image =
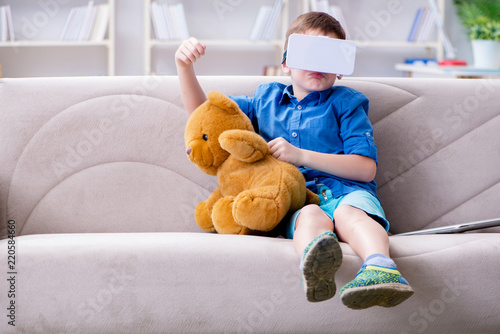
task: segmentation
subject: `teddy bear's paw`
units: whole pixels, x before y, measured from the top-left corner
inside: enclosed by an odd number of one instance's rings
[[[221,199],[217,201],[213,208],[212,214],[212,218],[216,231],[221,234],[244,234],[242,230],[242,226],[236,223],[232,214],[232,209],[235,197],[229,196]]]
[[[250,191],[246,191],[237,196],[233,209],[235,220],[240,224],[253,230],[269,232],[277,225],[284,215],[283,205],[280,207],[274,197],[267,194],[261,194]]]
[[[313,204],[320,205],[320,200],[317,194],[313,193],[311,190],[307,189],[306,190],[306,203],[304,204]]]
[[[212,221],[211,217],[210,212],[207,206],[207,205],[206,201],[198,203],[198,204],[195,209],[195,219],[198,226],[203,230],[207,232],[215,232],[215,228]]]
[[[231,154],[235,158],[240,161],[250,163],[262,160],[266,155],[270,153],[269,145],[267,143],[261,136],[252,131],[236,129],[224,131],[219,137],[219,141],[222,148]]]

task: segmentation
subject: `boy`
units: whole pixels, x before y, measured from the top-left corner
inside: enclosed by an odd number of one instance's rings
[[[321,205],[308,205],[294,214],[286,226],[288,238],[292,238],[295,249],[301,257],[301,266],[307,299],[312,302],[322,301],[333,297],[336,291],[334,276],[342,261],[342,253],[337,239],[347,243],[365,262],[355,278],[340,290],[340,298],[346,306],[355,309],[362,309],[377,305],[387,307],[396,306],[414,293],[406,280],[401,276],[389,254],[388,224],[376,193],[375,175],[377,165],[376,148],[372,134],[372,127],[367,115],[368,101],[364,94],[343,86],[332,87],[338,77],[334,74],[313,72],[287,68],[285,55],[282,65],[283,71],[291,76],[292,85],[288,86],[275,82],[259,86],[252,97],[231,97],[251,120],[257,132],[268,141],[271,152],[277,159],[291,163],[298,167],[305,176],[309,188],[320,195]],[[193,63],[205,54],[206,47],[195,39],[191,38],[182,43],[175,56],[182,97],[186,111],[190,114],[207,99],[194,73]],[[289,36],[294,33],[345,39],[345,34],[339,23],[327,13],[311,12],[299,16],[288,28],[285,45],[286,50]]]

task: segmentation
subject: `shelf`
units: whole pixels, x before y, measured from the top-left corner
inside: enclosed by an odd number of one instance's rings
[[[388,29],[389,24],[397,17],[403,18],[403,16],[408,18],[408,32],[413,22],[415,13],[411,10],[406,11],[396,14],[391,13],[387,1],[378,1],[380,8],[364,14],[356,12],[352,9],[362,7],[365,0],[329,0],[330,5],[342,6],[342,11],[346,19],[348,29],[350,21],[352,25],[350,30],[352,38],[362,38],[366,37],[368,39],[355,39],[358,49],[369,48],[385,48],[389,50],[399,48],[422,49],[426,49],[430,56],[431,51],[435,50],[435,57],[440,60],[444,58],[444,50],[442,38],[436,28],[436,37],[432,40],[424,42],[407,42],[407,35],[400,40],[394,40],[394,36],[402,34],[395,34],[387,40],[379,39],[379,35],[383,35],[384,29]],[[441,20],[445,20],[446,0],[435,0],[437,9]],[[430,6],[427,1],[421,0],[420,3],[417,2],[410,4],[415,7]],[[309,11],[311,7],[310,1],[305,1],[304,11]],[[378,28],[380,31],[367,33],[368,26]],[[398,6],[405,6],[405,2],[411,3],[411,0],[400,1]],[[385,13],[382,15],[389,15],[384,22],[379,13]],[[376,1],[372,0],[371,3],[376,3]]]
[[[443,77],[466,78],[470,78],[472,77],[477,78],[492,77],[496,77],[500,76],[500,70],[488,69],[483,69],[475,68],[471,66],[449,66],[427,65],[398,64],[397,64],[396,64],[394,69],[410,74],[411,76],[416,75],[429,75],[435,77]]]
[[[86,36],[89,40],[78,41],[62,40],[57,39],[61,33],[54,29],[42,39],[19,40],[0,42],[0,49],[17,48],[37,48],[96,47],[98,48],[105,47],[107,55],[106,58],[107,65],[106,74],[110,76],[115,75],[115,0],[100,0],[93,3],[93,16],[89,16],[90,0],[81,0],[79,1],[64,1],[64,8],[59,8],[62,4],[57,5],[57,13],[54,13],[54,24],[50,20],[43,27],[51,23],[55,28],[58,24],[66,30],[67,27],[75,28],[75,25],[68,25],[67,19],[77,17],[76,14],[72,16],[73,10],[77,7],[88,9],[85,15],[86,20],[81,20],[82,24],[89,23],[88,19],[92,17],[94,20],[105,19],[100,26],[96,22],[93,27],[100,27],[99,32],[104,32],[108,35],[101,41],[102,35],[93,38]],[[2,2],[7,4],[12,3],[12,20],[17,28],[21,23],[26,24],[26,20],[38,29],[43,29],[36,24],[28,20],[31,16],[31,11],[36,9],[40,6],[30,0],[16,1],[12,0]],[[41,11],[35,13],[37,14],[49,16],[48,12]],[[68,9],[68,15],[64,15],[65,9]],[[31,38],[31,36],[20,36],[23,38]],[[60,22],[63,18],[65,22]],[[57,15],[60,11],[61,15]],[[41,8],[47,10],[42,6]]]
[[[280,40],[260,41],[240,40],[215,40],[209,39],[211,40],[200,40],[200,42],[208,46],[238,47],[245,47],[264,46],[262,47],[271,46],[283,46],[283,42]],[[182,41],[177,40],[175,41],[169,41],[151,40],[150,43],[151,46],[161,46],[178,47]]]
[[[108,47],[112,44],[109,40],[99,41],[54,41],[32,40],[24,40],[22,41],[4,42],[0,42],[0,47],[56,47],[87,46],[85,47],[92,46],[104,46]]]
[[[293,13],[294,18],[300,14],[307,12],[311,9],[311,4],[310,0],[285,0],[281,17],[282,21],[277,39],[270,41],[253,41],[237,37],[233,40],[229,39],[204,39],[200,38],[200,41],[206,45],[212,47],[227,48],[228,53],[232,52],[236,54],[238,52],[259,48],[276,48],[276,54],[275,61],[277,65],[281,62],[282,52],[285,37],[285,33],[288,27],[290,15],[290,3],[298,12]],[[383,33],[379,39],[353,40],[357,43],[358,50],[377,48],[382,49],[388,53],[396,49],[399,53],[402,49],[412,50],[410,52],[417,52],[417,49],[426,51],[429,57],[444,58],[444,52],[443,43],[438,33],[434,40],[423,42],[408,42],[405,35],[404,39],[398,40],[389,35],[385,41]],[[183,42],[178,40],[172,41],[163,41],[152,38],[152,30],[150,10],[150,5],[153,0],[143,0],[144,8],[144,59],[143,74],[147,75],[154,72],[154,66],[152,58],[152,50],[155,48],[162,48],[175,49]],[[349,14],[354,18],[358,17],[358,13],[354,12],[352,5],[347,6],[347,0],[329,0],[329,5],[341,5],[348,8],[344,13],[348,18],[349,22]],[[436,0],[438,10],[441,17],[444,21],[446,0]],[[376,22],[380,27],[382,34],[384,26],[371,16],[371,21],[362,21],[355,23],[360,27],[366,27],[366,24]],[[415,18],[413,10],[403,14],[409,23]],[[384,5],[385,1],[380,0],[380,8],[385,10]],[[188,1],[186,0],[171,0],[169,3]],[[426,0],[421,0],[421,6],[425,6]],[[355,0],[361,3],[367,0]],[[253,16],[247,20],[254,20]],[[355,1],[349,1],[349,5]],[[196,24],[194,20],[191,24]],[[160,1],[162,4],[166,1]],[[271,4],[271,0],[267,1]]]
[[[235,38],[222,39],[214,38],[202,38],[195,36],[204,44],[209,47],[222,48],[237,52],[261,48],[273,48],[276,64],[280,64],[282,56],[285,34],[288,24],[288,19],[290,15],[289,8],[289,2],[295,2],[302,5],[309,0],[282,0],[282,6],[278,21],[280,23],[276,25],[276,36],[271,40],[255,40],[245,39],[246,36],[234,36]],[[170,40],[164,41],[153,38],[153,32],[151,12],[151,3],[155,0],[143,0],[144,40],[144,51],[143,74],[148,75],[154,73],[155,63],[152,58],[152,53],[154,48],[161,48],[176,49],[183,42],[180,40]],[[257,9],[265,3],[261,1],[257,5],[253,1],[247,0],[245,3],[249,6],[256,6],[251,9]],[[161,4],[172,4],[176,2],[186,2],[186,0],[166,1],[156,0]],[[237,6],[228,4],[232,9],[239,8],[244,1],[239,1]],[[257,17],[257,11],[255,11],[255,17],[252,15],[247,19],[253,22]],[[275,0],[269,0],[264,4],[272,5]]]
[[[358,48],[369,47],[397,48],[437,48],[442,45],[438,42],[416,42],[394,41],[368,41],[354,40],[358,47]]]

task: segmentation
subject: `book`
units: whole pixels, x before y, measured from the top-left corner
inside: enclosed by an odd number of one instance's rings
[[[64,26],[60,36],[60,40],[66,40],[66,39],[69,35],[68,30],[69,32],[70,27],[72,28],[73,21],[76,14],[76,9],[74,8],[73,7],[70,11],[70,12]]]
[[[94,27],[92,33],[91,40],[96,41],[102,41],[105,39],[108,27],[109,21],[109,4],[101,4],[97,6],[97,12]]]
[[[258,13],[253,26],[251,32],[249,39],[253,41],[261,39],[265,25],[266,22],[271,12],[272,8],[271,6],[261,6],[259,9]]]
[[[318,4],[317,0],[310,0],[309,3],[310,11],[314,12],[318,11]]]
[[[271,40],[274,35],[277,23],[281,13],[283,5],[283,0],[276,0],[271,7],[265,5],[260,7],[253,25],[250,35],[249,39],[254,41],[257,40]]]
[[[161,35],[160,40],[169,40],[176,39],[176,24],[174,19],[170,19],[171,15],[169,6],[166,4],[162,5],[164,6],[160,6],[159,11],[157,18],[159,20],[159,24],[161,31]]]
[[[436,25],[435,20],[435,16],[434,11],[433,13],[429,7],[425,8],[425,13],[421,28],[417,37],[416,36],[416,41],[419,42],[426,42],[431,40],[432,34],[433,31]]]
[[[316,2],[316,11],[323,12],[327,13],[331,15],[329,6],[330,8],[329,1],[327,0],[315,0]]]
[[[434,14],[435,22],[437,29],[443,41],[446,57],[448,59],[456,59],[456,54],[455,50],[444,27],[444,23],[440,15],[439,10],[437,4],[435,0],[428,0],[429,5],[431,9]]]
[[[85,12],[86,7],[84,6],[81,6],[74,8],[73,20],[70,23],[65,40],[74,41],[78,39],[81,27],[83,23]]]
[[[283,5],[283,1],[281,0],[276,0],[274,3],[270,14],[263,32],[262,38],[260,39],[265,40],[271,40],[273,37],[278,19],[282,10]]]
[[[279,76],[281,73],[281,67],[279,66],[265,66],[263,71],[263,75],[266,76]]]
[[[150,6],[151,18],[153,28],[154,36],[156,39],[164,41],[171,40],[180,40],[189,38],[189,31],[184,7],[183,3],[179,3],[170,5],[166,4],[160,5],[157,1],[153,1]]]
[[[178,29],[179,31],[179,39],[183,40],[189,38],[189,31],[187,23],[186,16],[183,3],[178,3],[175,5],[173,5]]]
[[[59,39],[65,41],[87,41],[91,40],[96,41],[100,41],[104,40],[107,31],[109,19],[109,4],[102,4],[96,5],[93,0],[90,0],[86,6],[79,6],[71,8],[69,14],[62,31]]]
[[[341,25],[346,35],[346,39],[350,39],[351,35],[349,30],[342,10],[339,5],[330,5],[329,0],[310,0],[310,7],[311,11],[315,11],[324,12],[330,15],[336,19]]]
[[[1,32],[0,33],[1,41],[5,42],[10,40],[11,41],[15,41],[15,35],[12,17],[12,14],[10,5],[3,5],[5,6],[1,6],[0,17],[1,22],[0,23]]]
[[[414,42],[417,40],[417,36],[421,28],[421,25],[423,21],[425,13],[425,8],[418,8],[417,12],[416,12],[409,34],[407,40],[409,42]]]
[[[432,35],[435,29],[436,25],[436,14],[432,11],[430,7],[423,7],[418,9],[415,15],[407,40],[410,42],[426,42],[432,40]]]
[[[162,19],[163,15],[165,15],[161,12],[163,11],[163,7],[159,5],[157,1],[153,1],[150,6],[151,19],[153,27],[154,35],[156,39],[163,40],[167,39],[166,35],[167,35],[166,21]]]
[[[351,39],[351,35],[347,25],[346,20],[343,14],[343,12],[340,6],[336,5],[331,5],[329,14],[337,20],[341,25],[344,30],[346,37],[347,40]]]
[[[8,39],[8,29],[6,11],[6,6],[1,6],[0,9],[0,42],[6,42]]]
[[[78,41],[89,40],[90,38],[90,31],[93,26],[95,17],[94,12],[94,2],[95,1],[91,0],[88,4],[84,9],[83,13],[82,22],[79,33],[77,39]]]

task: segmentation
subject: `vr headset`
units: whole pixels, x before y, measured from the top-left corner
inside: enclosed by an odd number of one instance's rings
[[[295,69],[334,74],[341,75],[349,75],[353,73],[356,53],[356,44],[350,41],[332,38],[324,36],[315,36],[299,34],[293,34],[289,36],[288,45],[288,49],[284,52],[282,63],[286,61],[287,67]]]

